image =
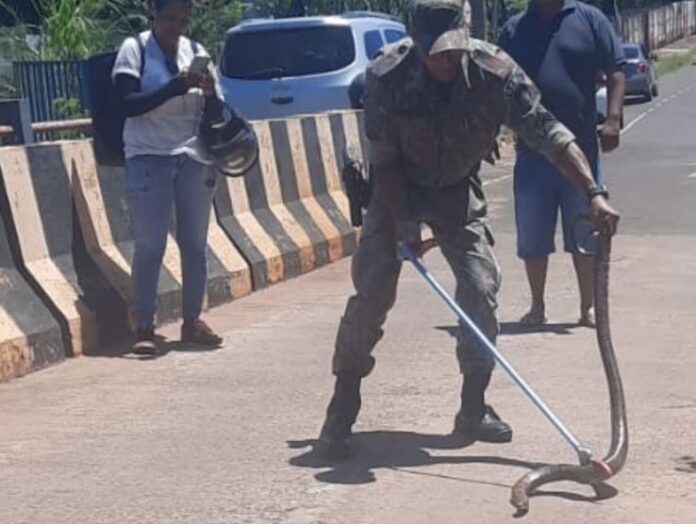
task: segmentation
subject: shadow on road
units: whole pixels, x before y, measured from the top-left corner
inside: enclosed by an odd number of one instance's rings
[[[163,357],[172,352],[180,352],[199,353],[215,351],[221,349],[224,345],[214,346],[203,346],[182,342],[178,340],[169,340],[157,334],[155,338],[158,349],[158,353],[152,356],[136,355],[131,352],[132,341],[122,341],[104,346],[86,353],[85,356],[91,357],[114,358],[122,358],[131,360],[150,361]]]
[[[568,335],[573,334],[573,329],[581,327],[578,323],[550,323],[534,326],[526,326],[518,322],[500,322],[500,335],[510,336],[537,333],[548,333],[560,335]],[[435,329],[446,332],[453,337],[457,336],[458,326],[437,326]]]
[[[491,456],[442,455],[434,456],[428,450],[456,450],[470,446],[473,442],[454,435],[434,435],[400,431],[377,431],[354,434],[351,440],[352,457],[345,461],[333,461],[322,457],[316,448],[317,441],[313,439],[287,442],[290,449],[311,449],[289,460],[290,464],[297,467],[323,470],[314,475],[318,481],[332,484],[355,485],[366,484],[376,481],[375,470],[386,469],[405,474],[431,477],[471,484],[486,485],[511,490],[512,485],[488,481],[482,479],[448,475],[412,469],[445,464],[486,464],[513,467],[525,469],[534,469],[545,465],[511,458]],[[597,490],[595,496],[585,496],[577,493],[556,491],[537,491],[534,496],[552,496],[574,501],[588,502],[592,503],[614,497],[618,493],[616,489],[603,483]]]

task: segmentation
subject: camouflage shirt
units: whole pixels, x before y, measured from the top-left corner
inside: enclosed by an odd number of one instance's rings
[[[492,149],[501,124],[505,124],[513,130],[531,147],[553,160],[575,139],[574,135],[540,104],[540,92],[519,66],[499,48],[485,42],[473,39],[462,60],[463,73],[452,85],[439,84],[429,77],[411,40],[407,38],[385,48],[382,54],[368,66],[366,78],[365,105],[365,125],[369,146],[369,161],[374,164],[398,161],[408,182],[414,185],[428,187],[447,187],[472,174]]]

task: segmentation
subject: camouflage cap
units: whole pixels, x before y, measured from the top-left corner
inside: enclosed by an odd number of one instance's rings
[[[471,9],[468,0],[412,0],[409,11],[409,31],[414,41],[423,52],[430,55],[449,50],[464,50],[468,48],[469,40],[469,28],[471,21]]]

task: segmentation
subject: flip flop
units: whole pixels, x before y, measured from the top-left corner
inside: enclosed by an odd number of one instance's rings
[[[519,322],[522,326],[531,327],[543,325],[547,322],[547,318],[542,314],[534,313],[530,311],[521,318]]]
[[[136,355],[143,356],[153,356],[157,355],[157,346],[155,342],[151,340],[139,340],[134,343],[132,347],[131,352]]]
[[[589,328],[594,329],[596,328],[596,321],[594,311],[594,309],[590,309],[582,315],[579,320],[578,323],[580,326]]]

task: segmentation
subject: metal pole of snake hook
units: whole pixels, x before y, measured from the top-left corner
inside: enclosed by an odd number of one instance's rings
[[[418,272],[447,304],[459,318],[474,334],[479,341],[485,346],[495,359],[527,396],[573,448],[577,454],[581,464],[588,464],[592,457],[590,450],[582,446],[576,437],[571,433],[551,410],[518,373],[506,359],[488,339],[448,293],[432,275],[424,265],[421,260],[416,257],[408,245],[401,243],[399,247],[399,253],[402,259],[408,259],[414,266]]]

